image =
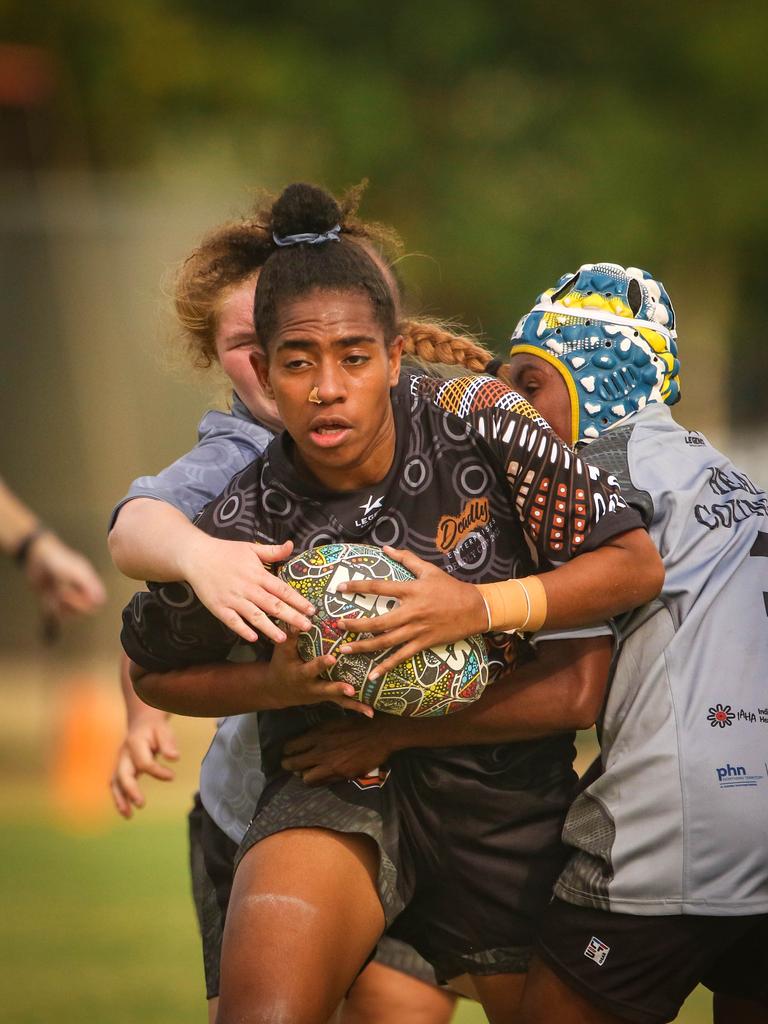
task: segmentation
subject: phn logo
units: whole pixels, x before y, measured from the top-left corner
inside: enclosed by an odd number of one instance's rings
[[[765,776],[762,774],[748,774],[744,765],[732,765],[727,762],[724,766],[715,768],[716,775],[721,789],[749,787],[755,787]]]

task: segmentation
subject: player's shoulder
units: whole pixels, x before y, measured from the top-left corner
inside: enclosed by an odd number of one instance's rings
[[[627,489],[646,496],[657,515],[669,519],[688,515],[689,508],[701,502],[708,503],[713,492],[715,496],[739,490],[764,498],[761,490],[700,432],[676,423],[669,408],[659,403],[652,403],[641,410],[625,425],[613,429],[589,446],[589,458],[597,457],[598,465],[608,468],[609,461],[613,458],[611,469],[619,479],[623,491]]]
[[[502,413],[511,413],[533,421],[541,426],[546,425],[544,420],[529,402],[498,378],[484,374],[469,374],[445,380],[429,376],[413,375],[409,378],[409,389],[414,398],[427,402],[445,412],[465,419],[490,410]]]
[[[252,457],[262,452],[273,438],[273,434],[249,415],[246,410],[244,416],[239,410],[234,409],[228,412],[210,410],[204,414],[198,426],[198,445],[228,445],[247,453],[252,453]]]
[[[654,512],[654,502],[652,493],[637,481],[643,475],[637,471],[637,459],[634,455],[638,438],[638,431],[642,418],[642,411],[626,421],[604,432],[584,446],[579,446],[579,452],[589,464],[614,477],[619,483],[623,496],[628,503],[639,512],[646,526],[652,521]]]
[[[725,456],[712,445],[705,435],[694,429],[690,429],[677,422],[668,407],[659,403],[651,403],[632,418],[632,430],[627,444],[630,466],[634,475],[664,483],[671,481],[678,477],[692,477],[708,467],[728,461]]]
[[[263,452],[229,477],[220,490],[206,505],[195,520],[196,525],[212,535],[232,539],[253,539],[256,520],[256,512],[261,503],[261,495],[264,489],[264,469],[267,452]]]

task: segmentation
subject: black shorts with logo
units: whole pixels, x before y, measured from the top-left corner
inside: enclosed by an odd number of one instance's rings
[[[634,1024],[661,1024],[675,1019],[683,1002],[699,983],[712,991],[764,1004],[768,1021],[768,915],[735,917],[686,915],[648,916],[621,914],[574,905],[555,898],[542,919],[536,953],[564,982],[596,1005]]]
[[[221,949],[224,925],[234,874],[234,862],[238,847],[216,824],[202,805],[199,794],[196,794],[193,807],[188,816],[190,864],[193,898],[201,936],[206,989],[206,998],[211,999],[219,995]],[[384,934],[379,941],[373,960],[429,984],[436,984],[434,970],[410,945]]]
[[[356,780],[313,789],[288,773],[280,773],[268,783],[238,856],[265,837],[287,829],[313,827],[372,836],[380,851],[378,890],[390,935],[411,944],[434,968],[441,983],[462,974],[483,975],[526,972],[539,918],[550,899],[552,887],[568,855],[559,838],[576,779],[570,767],[571,737],[554,737],[549,741],[491,746],[402,751],[391,759],[386,781]]]

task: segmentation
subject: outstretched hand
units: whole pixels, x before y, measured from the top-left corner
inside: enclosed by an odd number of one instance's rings
[[[284,769],[300,776],[304,782],[310,785],[318,785],[362,777],[384,764],[394,749],[387,742],[386,716],[377,715],[369,721],[347,719],[323,723],[288,741],[284,747],[282,765]]]
[[[133,716],[129,723],[125,737],[118,751],[115,769],[110,782],[110,789],[115,806],[119,814],[126,819],[131,819],[134,808],[139,809],[145,806],[145,797],[138,783],[140,774],[146,774],[162,781],[172,781],[175,776],[174,770],[159,761],[159,757],[175,762],[180,756],[173,731],[166,713],[147,706]]]
[[[269,667],[267,683],[274,708],[280,708],[312,704],[329,701],[367,717],[373,716],[373,709],[354,698],[355,690],[350,683],[329,680],[325,674],[337,662],[333,655],[322,655],[305,663],[299,656],[296,643],[297,633],[290,632],[286,643],[275,647]]]
[[[293,542],[287,541],[280,546],[218,539],[197,531],[199,535],[184,556],[185,577],[207,609],[246,642],[256,642],[259,632],[278,645],[286,641],[286,633],[270,619],[278,619],[299,630],[308,630],[311,625],[307,617],[315,611],[310,602],[267,568],[266,564],[288,559],[293,549]]]
[[[341,627],[348,632],[366,632],[374,635],[370,638],[339,646],[339,654],[369,653],[397,645],[397,650],[375,667],[368,678],[376,679],[418,652],[429,647],[441,646],[487,630],[487,614],[485,604],[479,590],[472,584],[460,582],[445,572],[408,551],[384,547],[385,553],[411,571],[416,578],[408,582],[362,580],[339,584],[338,590],[346,595],[365,594],[397,598],[398,607],[378,617],[339,620]]]

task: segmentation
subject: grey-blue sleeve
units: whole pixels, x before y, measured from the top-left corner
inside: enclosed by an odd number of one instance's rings
[[[156,475],[140,477],[133,481],[126,495],[117,503],[110,516],[109,529],[111,530],[123,505],[136,498],[149,498],[166,502],[178,509],[192,521],[206,504],[220,493],[231,478],[261,454],[272,439],[272,434],[259,424],[231,414],[212,411],[203,416],[198,429],[198,442],[194,448]]]

